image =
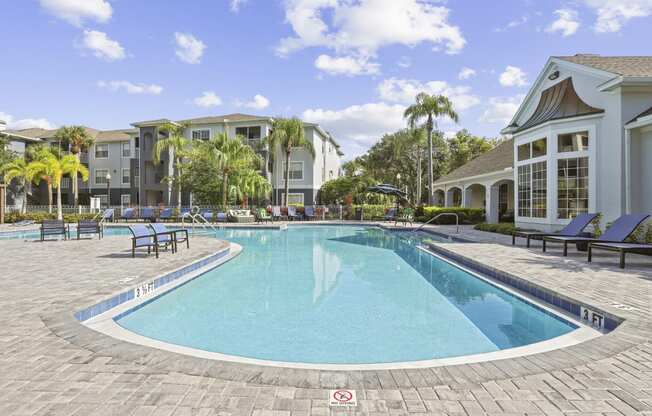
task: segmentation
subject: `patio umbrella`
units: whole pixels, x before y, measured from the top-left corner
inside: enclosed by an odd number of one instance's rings
[[[380,184],[367,188],[367,192],[376,193],[386,195],[395,196],[397,197],[396,202],[397,211],[401,200],[405,200],[409,204],[411,205],[407,197],[407,193],[390,184]]]

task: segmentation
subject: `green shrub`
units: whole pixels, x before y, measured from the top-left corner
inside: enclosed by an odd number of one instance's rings
[[[649,244],[652,244],[652,224],[650,224],[647,229],[645,237],[645,242]]]
[[[16,212],[11,212],[6,215],[5,220],[8,223],[13,223],[26,220],[33,221],[36,223],[39,223],[47,219],[56,219],[56,213],[51,214],[46,212],[30,212],[23,214]],[[92,219],[97,214],[89,213],[83,214],[64,214],[63,217],[65,222],[70,223],[75,223],[82,219]]]
[[[450,207],[418,207],[415,215],[418,222],[426,222],[438,215],[445,213],[456,213],[459,217],[460,224],[477,224],[483,222],[485,217],[484,210],[476,208]],[[455,217],[446,215],[439,218],[432,223],[436,224],[455,224]]]
[[[521,230],[521,229],[517,227],[512,223],[501,223],[497,224],[479,223],[474,228],[475,230],[496,233],[508,235],[512,235],[513,232]]]

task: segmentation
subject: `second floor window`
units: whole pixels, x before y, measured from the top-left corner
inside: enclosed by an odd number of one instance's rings
[[[301,162],[290,162],[289,177],[290,180],[303,180],[303,163]],[[285,161],[283,164],[283,180],[285,177]]]
[[[104,159],[109,157],[109,146],[106,142],[102,144],[96,144],[95,147],[95,158],[98,159]]]
[[[236,135],[243,137],[248,140],[259,140],[261,137],[261,126],[254,126],[250,127],[236,127]]]
[[[122,157],[125,158],[130,158],[131,156],[131,146],[129,142],[123,142],[122,145]]]
[[[94,183],[97,185],[106,185],[107,181],[106,177],[108,173],[108,170],[104,169],[97,169],[96,171],[95,169],[95,174]]]
[[[198,130],[193,130],[192,133],[192,139],[195,140],[209,140],[210,138],[210,130],[208,129],[200,129]]]

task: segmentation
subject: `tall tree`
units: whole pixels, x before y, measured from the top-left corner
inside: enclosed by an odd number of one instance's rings
[[[172,153],[173,173],[174,176],[172,182],[176,185],[177,195],[177,208],[181,211],[182,183],[181,179],[182,175],[182,161],[184,156],[188,150],[190,141],[184,136],[184,132],[187,127],[186,125],[174,123],[166,123],[158,129],[168,136],[157,141],[153,149],[153,157],[155,162],[160,163],[163,152],[167,151]]]
[[[299,148],[303,149],[309,153],[314,160],[315,154],[315,150],[311,142],[305,137],[303,122],[297,118],[279,119],[274,120],[271,133],[268,138],[270,152],[274,153],[279,149],[285,156],[285,167],[284,171],[285,189],[282,205],[287,206],[289,193],[289,175],[291,159],[291,155],[293,151]]]
[[[64,126],[59,128],[55,134],[55,138],[68,147],[79,163],[80,163],[80,153],[88,149],[93,144],[94,140],[85,127],[81,126]],[[79,202],[78,176],[73,176],[71,180],[74,192],[74,206],[77,207]]]
[[[261,157],[256,153],[254,149],[244,142],[243,138],[239,136],[230,140],[225,133],[219,133],[215,137],[208,141],[199,143],[194,147],[194,152],[208,158],[209,161],[216,166],[222,177],[222,206],[226,209],[229,192],[229,181],[232,175],[243,169],[258,168],[263,162]]]
[[[446,116],[457,123],[459,116],[455,111],[452,103],[447,97],[440,95],[431,95],[421,92],[416,97],[416,102],[405,110],[404,116],[408,121],[411,126],[416,126],[421,120],[426,119],[426,128],[428,136],[428,204],[433,205],[433,142],[432,137],[436,122],[436,118]]]
[[[32,175],[27,163],[24,158],[17,158],[5,164],[0,169],[0,173],[4,175],[4,181],[8,184],[12,182],[15,179],[19,181],[20,185],[19,189],[23,192],[24,195],[21,208],[21,214],[26,212],[28,185],[32,179]]]
[[[478,156],[492,149],[496,144],[496,140],[471,135],[466,129],[464,129],[457,132],[455,136],[449,139],[448,143],[450,151],[450,157],[449,168],[451,171],[456,169],[467,163]]]
[[[70,176],[74,195],[75,206],[77,206],[78,200],[78,180],[80,176],[83,182],[88,181],[89,175],[89,171],[86,167],[80,160],[77,155],[65,155],[61,160],[61,164],[62,168],[64,174],[68,174]]]

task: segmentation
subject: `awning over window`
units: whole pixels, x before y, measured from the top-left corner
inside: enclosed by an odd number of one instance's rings
[[[572,78],[568,78],[543,91],[536,110],[532,116],[521,126],[517,126],[516,133],[542,124],[549,121],[581,116],[603,113],[604,110],[592,107],[584,102],[578,95],[573,86]]]

